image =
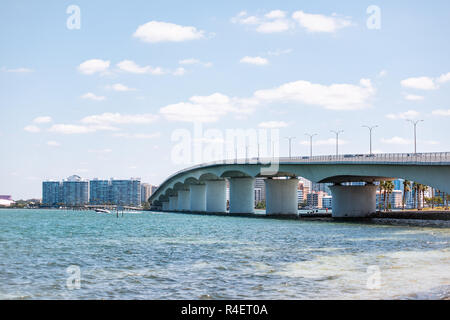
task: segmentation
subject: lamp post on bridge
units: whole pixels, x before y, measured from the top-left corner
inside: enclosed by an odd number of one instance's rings
[[[372,131],[373,129],[378,127],[378,125],[372,126],[372,127],[365,125],[361,126],[369,129],[370,139],[370,155],[372,155]]]
[[[417,120],[415,121],[408,119],[405,121],[411,122],[413,124],[414,128],[414,153],[417,154],[417,150],[416,137],[416,131],[417,125],[419,122],[423,122],[425,120]]]
[[[338,144],[339,134],[343,133],[345,131],[341,130],[337,131],[331,130],[330,131],[336,135],[336,156],[338,156]]]
[[[296,137],[287,137],[285,138],[289,140],[289,159],[291,159],[291,141],[294,139],[296,139]]]
[[[311,134],[305,133],[305,135],[309,136],[310,140],[310,157],[312,157],[312,149],[313,151],[312,146],[313,137],[319,134],[314,133],[316,134]]]

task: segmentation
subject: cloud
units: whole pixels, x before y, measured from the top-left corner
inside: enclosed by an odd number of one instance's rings
[[[439,83],[445,83],[450,81],[450,71],[449,73],[443,74],[436,80]]]
[[[170,121],[199,122],[215,122],[219,120],[221,116],[223,116],[230,112],[236,111],[233,101],[227,96],[219,93],[215,93],[208,96],[194,96],[189,99],[189,102],[184,102],[168,105],[160,109],[160,113],[167,119]]]
[[[158,118],[158,115],[148,114],[139,114],[131,115],[116,113],[103,113],[103,114],[87,116],[80,121],[85,124],[101,125],[122,124],[147,124],[155,122]]]
[[[380,78],[382,78],[386,76],[388,74],[387,70],[382,70],[378,73],[377,77]]]
[[[401,81],[401,86],[407,88],[417,89],[424,90],[433,90],[437,89],[437,87],[432,78],[428,77],[414,77],[416,78],[411,78],[405,79]]]
[[[4,67],[0,69],[5,72],[16,73],[29,73],[34,72],[34,70],[27,68],[21,67],[13,69],[8,69]]]
[[[155,21],[151,21],[139,26],[133,35],[133,37],[137,38],[144,42],[152,43],[165,42],[179,42],[199,39],[204,38],[204,31],[203,31],[191,26],[183,26],[171,23]]]
[[[53,133],[68,134],[81,134],[92,133],[98,131],[114,131],[118,130],[117,128],[106,125],[96,125],[88,126],[84,125],[66,124],[56,124],[54,125],[48,129],[48,131]]]
[[[131,91],[135,91],[138,89],[128,87],[128,86],[118,83],[117,83],[110,86],[114,91],[124,92]]]
[[[342,18],[338,18],[335,14],[331,16],[327,16],[319,14],[312,14],[306,13],[302,11],[297,11],[292,14],[292,18],[299,23],[299,25],[306,29],[310,32],[318,32],[333,33],[340,29],[351,26],[353,24],[350,20]]]
[[[412,144],[414,142],[411,140],[396,136],[395,136],[391,138],[383,138],[382,137],[381,142],[387,144],[404,145]]]
[[[292,52],[294,50],[290,49],[286,49],[282,50],[281,49],[277,49],[277,50],[267,52],[268,55],[271,56],[279,56],[284,54],[288,54]]]
[[[24,127],[24,130],[31,133],[37,133],[41,131],[42,130],[38,127],[33,125],[29,125]]]
[[[52,118],[49,116],[39,116],[41,117],[37,117],[32,121],[35,123],[39,124],[48,123],[52,122]]]
[[[131,133],[118,133],[113,135],[113,136],[118,137],[128,138],[139,139],[153,139],[161,136],[161,134],[160,132],[156,132],[156,133],[149,134],[139,133],[129,134]]]
[[[123,60],[117,64],[118,68],[123,71],[136,74],[144,74],[161,75],[166,73],[162,68],[158,67],[155,68],[151,66],[146,66],[142,67],[138,65],[133,61],[129,60]]]
[[[260,65],[266,65],[268,64],[268,60],[264,58],[258,56],[254,57],[246,56],[240,60],[241,63],[245,63],[250,64],[262,66]]]
[[[92,60],[87,60],[79,65],[78,68],[79,72],[83,74],[90,75],[97,73],[103,73],[107,71],[110,65],[110,61],[103,60],[99,59],[90,59]]]
[[[275,21],[265,22],[260,24],[255,30],[261,33],[277,33],[289,30],[291,26],[288,20],[276,20]]]
[[[424,96],[409,94],[405,94],[404,97],[406,100],[413,101],[420,101],[424,100]]]
[[[210,67],[212,66],[212,62],[203,62],[197,59],[193,58],[188,58],[190,59],[184,59],[179,61],[179,64],[184,65],[201,65],[205,67]]]
[[[282,121],[269,121],[267,122],[262,122],[258,124],[258,127],[262,128],[271,129],[275,129],[287,127],[288,125],[286,122]]]
[[[266,14],[265,13],[265,17],[269,19],[279,19],[284,18],[286,17],[286,13],[284,11],[280,10],[273,10]]]
[[[239,12],[236,16],[231,19],[231,22],[236,24],[247,25],[255,26],[257,32],[264,33],[276,33],[286,31],[293,28],[294,24],[286,18],[285,20],[286,14],[284,11],[278,10],[273,10],[263,16],[264,17],[249,16],[246,11]]]
[[[409,111],[394,114],[394,113],[387,114],[386,117],[387,118],[392,120],[403,119],[414,119],[419,117],[420,113],[414,110],[407,110]]]
[[[276,88],[264,90],[259,90],[255,92],[254,97],[261,102],[289,102],[302,103],[310,105],[314,105],[333,110],[353,110],[362,109],[368,107],[370,98],[374,95],[375,91],[369,79],[361,79],[359,85],[345,84],[333,84],[329,85],[315,84],[308,81],[301,80],[284,84]]]
[[[185,74],[186,73],[186,69],[182,67],[180,67],[176,69],[173,73],[173,74],[177,76],[181,76]]]
[[[81,96],[82,99],[87,99],[97,101],[102,101],[106,99],[106,97],[102,96],[98,96],[94,94],[89,92],[90,93],[87,93]]]
[[[439,116],[450,116],[450,109],[437,109],[432,111],[432,115]]]
[[[54,147],[58,147],[62,145],[58,142],[54,141],[47,141],[46,145],[47,144],[49,146]]]

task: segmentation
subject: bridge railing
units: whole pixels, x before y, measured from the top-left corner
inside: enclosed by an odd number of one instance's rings
[[[204,163],[192,166],[176,172],[168,177],[166,181],[182,173],[200,168],[214,165],[229,164],[263,164],[278,163],[282,164],[293,163],[297,164],[308,163],[326,164],[341,163],[388,164],[396,163],[401,164],[441,164],[450,165],[450,152],[437,152],[435,153],[399,153],[367,154],[352,154],[332,155],[306,156],[265,158],[229,159]]]

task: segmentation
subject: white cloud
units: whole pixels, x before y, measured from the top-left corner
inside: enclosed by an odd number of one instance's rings
[[[382,70],[378,73],[377,77],[380,78],[385,77],[387,74],[388,73],[387,70]]]
[[[176,69],[173,73],[173,74],[177,76],[181,76],[185,74],[186,73],[186,69],[182,67],[180,67]]]
[[[236,24],[256,26],[256,31],[262,33],[274,33],[286,31],[292,28],[294,24],[289,21],[290,20],[285,19],[286,13],[280,10],[273,10],[263,16],[264,17],[249,16],[246,11],[242,11],[232,18],[231,22]]]
[[[420,101],[424,100],[424,96],[409,94],[405,94],[404,97],[406,100],[413,101]]]
[[[322,32],[333,33],[342,28],[351,26],[352,24],[350,20],[336,17],[336,15],[331,16],[327,16],[319,14],[312,14],[306,13],[302,11],[297,11],[292,14],[292,18],[298,22],[301,26],[305,28],[310,32]]]
[[[147,124],[155,122],[158,118],[158,115],[148,114],[139,114],[131,115],[116,113],[103,113],[103,114],[87,116],[80,121],[85,124],[101,125],[120,124]]]
[[[66,124],[56,124],[54,125],[48,129],[48,131],[53,133],[68,134],[81,134],[92,133],[98,131],[114,131],[119,130],[116,128],[111,126],[105,125],[94,125],[88,126],[84,125]]]
[[[414,110],[407,110],[409,111],[394,114],[394,113],[387,114],[386,117],[386,118],[394,120],[401,119],[414,119],[419,117],[420,113]]]
[[[449,73],[443,74],[436,80],[439,83],[445,83],[450,81],[450,71]]]
[[[112,151],[112,149],[106,148],[104,149],[91,149],[87,151],[90,153],[95,153],[102,154],[111,153]]]
[[[161,136],[161,134],[160,132],[156,132],[156,133],[149,134],[139,133],[129,134],[131,133],[118,133],[113,135],[113,136],[118,137],[128,138],[141,139],[153,139]]]
[[[265,58],[263,58],[258,56],[254,57],[246,56],[239,61],[242,63],[252,64],[257,65],[266,65],[268,64],[268,60]]]
[[[37,133],[41,131],[39,127],[33,125],[29,125],[24,127],[24,130],[31,133]]]
[[[214,122],[219,120],[221,116],[223,116],[230,112],[236,111],[236,110],[231,99],[225,95],[219,93],[215,93],[209,96],[194,96],[189,99],[189,102],[182,102],[166,106],[160,109],[160,113],[167,119],[170,121],[199,122]]]
[[[280,10],[273,10],[266,14],[265,13],[265,17],[269,19],[281,19],[286,17],[286,13],[284,11]]]
[[[103,60],[99,59],[90,59],[92,60],[87,60],[79,65],[78,68],[79,72],[80,72],[87,75],[91,75],[95,73],[103,73],[107,71],[110,65],[110,61]]]
[[[277,49],[277,50],[267,52],[268,55],[271,56],[279,56],[284,54],[288,54],[292,52],[294,50],[290,49],[286,49],[282,50],[281,49]]]
[[[396,136],[395,136],[391,138],[383,138],[382,137],[381,142],[387,144],[404,145],[412,144],[412,140],[411,140]]]
[[[437,87],[432,78],[428,77],[415,77],[411,78],[405,79],[401,81],[401,86],[408,88],[424,90],[433,90],[437,89]]]
[[[58,147],[62,145],[58,142],[54,141],[47,141],[46,145],[47,144],[49,146],[54,147]]]
[[[266,122],[262,122],[258,124],[258,127],[263,128],[270,129],[274,129],[283,128],[288,126],[288,123],[287,123],[283,121],[270,121]]]
[[[375,91],[369,79],[361,79],[359,85],[345,84],[333,84],[329,85],[315,84],[308,81],[301,80],[284,84],[276,88],[264,90],[259,90],[255,92],[254,97],[261,102],[293,102],[319,106],[333,110],[353,110],[362,109],[368,107],[370,98],[374,95]]]
[[[285,31],[289,30],[291,26],[290,25],[289,21],[280,19],[280,20],[271,21],[262,23],[255,30],[261,33],[276,33]]]
[[[87,93],[81,96],[82,99],[87,99],[97,101],[102,101],[106,99],[106,97],[102,96],[98,96],[94,94],[89,92],[90,93]]]
[[[158,67],[155,68],[151,66],[146,66],[142,67],[138,65],[133,61],[129,60],[123,60],[117,64],[120,70],[131,73],[138,74],[144,74],[161,75],[165,73],[162,68]]]
[[[133,35],[133,37],[137,38],[144,42],[154,43],[161,42],[179,42],[199,39],[204,38],[204,31],[203,31],[191,26],[183,26],[171,23],[155,21],[151,21],[139,26]]]
[[[444,110],[446,109],[437,109],[432,111],[432,115],[439,116],[450,116],[450,109]]]
[[[13,69],[8,69],[4,67],[0,69],[5,72],[16,73],[29,73],[34,72],[34,70],[27,68],[21,67]]]
[[[37,117],[32,121],[35,123],[41,124],[45,123],[49,123],[53,120],[52,119],[50,116],[39,116],[41,117]]]
[[[136,89],[134,88],[130,88],[125,85],[118,83],[114,84],[111,87],[113,90],[122,92],[131,91],[136,91]]]
[[[203,62],[197,59],[193,58],[188,58],[190,59],[184,59],[179,61],[179,64],[184,65],[201,65],[205,67],[210,67],[212,66],[212,62]]]

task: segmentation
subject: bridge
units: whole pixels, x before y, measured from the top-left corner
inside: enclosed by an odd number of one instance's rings
[[[376,212],[376,181],[402,179],[410,180],[430,186],[443,192],[450,193],[450,151],[441,153],[381,154],[355,154],[351,155],[278,158],[261,159],[257,158],[217,161],[194,166],[177,172],[166,179],[148,200],[154,208],[165,211],[226,213],[227,209],[226,196],[226,180],[230,184],[229,213],[242,214],[254,213],[254,184],[257,177],[265,178],[266,200],[266,215],[298,215],[298,206],[297,193],[298,177],[302,177],[317,183],[334,183],[330,187],[332,195],[332,216],[337,218],[354,217],[365,217]],[[360,185],[349,185],[345,182],[364,182]]]

